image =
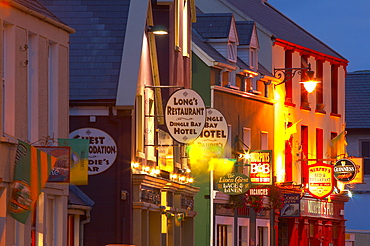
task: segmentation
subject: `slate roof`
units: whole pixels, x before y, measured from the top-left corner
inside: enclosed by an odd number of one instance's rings
[[[262,3],[262,0],[219,0],[229,6],[233,6],[243,13],[251,18],[250,21],[255,21],[276,36],[276,38],[284,40],[331,56],[337,58],[346,60],[345,58],[321,41],[288,18],[267,2]],[[205,8],[200,11],[206,12]]]
[[[236,26],[238,34],[239,41],[239,45],[249,45],[250,43],[253,31],[253,26],[254,28],[255,22],[253,21],[236,21]]]
[[[197,16],[197,20],[193,25],[193,26],[202,37],[207,39],[218,38],[226,38],[229,36],[231,23],[232,19],[232,14],[230,13],[214,13],[202,14],[198,13]]]
[[[346,128],[370,128],[370,74],[370,70],[366,70],[364,71],[359,71],[347,73],[346,80],[346,99],[345,103],[346,107]]]
[[[71,0],[67,1],[59,0],[40,0],[44,5],[69,26],[75,29],[76,33],[70,35],[70,100],[96,101],[115,102],[122,55],[130,0]]]
[[[44,15],[52,19],[64,24],[61,20],[50,11],[38,1],[36,0],[15,0],[13,1],[24,6],[34,11]]]

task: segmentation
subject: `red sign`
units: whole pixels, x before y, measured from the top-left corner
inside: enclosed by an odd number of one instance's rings
[[[320,163],[317,164],[309,165],[308,168],[309,177],[308,190],[311,195],[317,198],[322,198],[326,197],[332,193],[333,189],[333,165],[332,165]]]
[[[252,183],[254,184],[271,185],[272,183],[272,151],[270,150],[256,150],[250,152],[250,157],[249,161],[250,165],[250,178]]]

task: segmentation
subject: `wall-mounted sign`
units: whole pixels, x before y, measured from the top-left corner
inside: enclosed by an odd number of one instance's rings
[[[90,139],[88,162],[88,175],[94,175],[99,174],[105,171],[110,168],[116,159],[117,155],[117,147],[115,142],[113,138],[107,133],[99,129],[93,128],[80,128],[70,133],[69,137],[72,138]]]
[[[341,159],[337,161],[334,166],[334,177],[339,181],[345,183],[347,183],[351,181],[355,178],[357,171],[355,163],[352,160],[348,159]]]
[[[207,114],[206,118],[206,122],[202,132],[198,138],[192,143],[202,147],[219,147],[224,148],[227,142],[228,138],[228,126],[223,114],[216,109],[210,108],[206,110]]]
[[[343,215],[341,215],[341,210],[344,210],[344,203],[329,202],[325,200],[319,200],[307,198],[303,197],[301,200],[301,207],[300,212],[301,216],[309,217],[313,217],[328,218],[341,220],[343,219]]]
[[[205,125],[206,117],[206,111],[204,102],[200,95],[193,90],[189,89],[182,89],[174,92],[170,97],[167,102],[165,112],[165,122],[168,130],[170,134],[173,139],[180,143],[191,143],[201,134],[203,129]]]
[[[252,183],[254,184],[271,185],[272,183],[272,151],[270,150],[254,150],[250,152],[250,157],[249,161],[250,167],[250,178]]]
[[[233,195],[237,195],[242,194],[248,191],[251,186],[250,178],[247,176],[241,173],[230,173],[226,175],[219,178],[217,182],[217,186],[218,190],[226,194]]]
[[[308,190],[311,195],[317,198],[323,198],[331,194],[333,190],[333,165],[326,164],[322,163],[318,163],[318,164],[309,165],[308,168],[308,176],[309,174]]]
[[[300,194],[297,194],[294,193],[290,194],[284,194],[284,205],[282,209],[281,210],[280,216],[283,217],[299,217],[300,215],[300,203],[301,199],[300,198]]]
[[[253,196],[268,196],[270,192],[270,189],[268,188],[250,188],[248,191],[248,195]]]
[[[364,166],[363,161],[364,163],[364,158],[358,157],[353,157],[349,158],[354,162],[356,166],[356,170],[357,172],[353,180],[352,180],[348,183],[355,184],[359,184],[364,183]]]

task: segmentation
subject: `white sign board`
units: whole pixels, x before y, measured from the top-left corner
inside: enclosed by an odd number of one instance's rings
[[[202,147],[219,147],[224,148],[227,142],[228,138],[228,126],[223,114],[216,109],[210,108],[205,110],[207,113],[205,126],[200,136],[195,140],[193,144]]]
[[[116,144],[114,140],[110,135],[103,131],[99,129],[93,128],[80,128],[70,133],[69,137],[71,138],[90,139],[88,162],[88,175],[95,175],[103,172],[110,168],[114,162],[117,156],[117,148]]]
[[[178,142],[183,143],[190,143],[194,141],[201,133],[204,127],[205,123],[206,115],[206,111],[205,106],[203,100],[198,93],[193,90],[189,89],[182,89],[176,91],[172,94],[167,102],[165,112],[165,120],[167,128],[172,138]]]

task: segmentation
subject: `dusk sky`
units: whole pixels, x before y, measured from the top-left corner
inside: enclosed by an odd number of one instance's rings
[[[370,70],[370,0],[268,0],[269,3],[300,26],[350,61],[346,71],[351,72],[361,70]]]

